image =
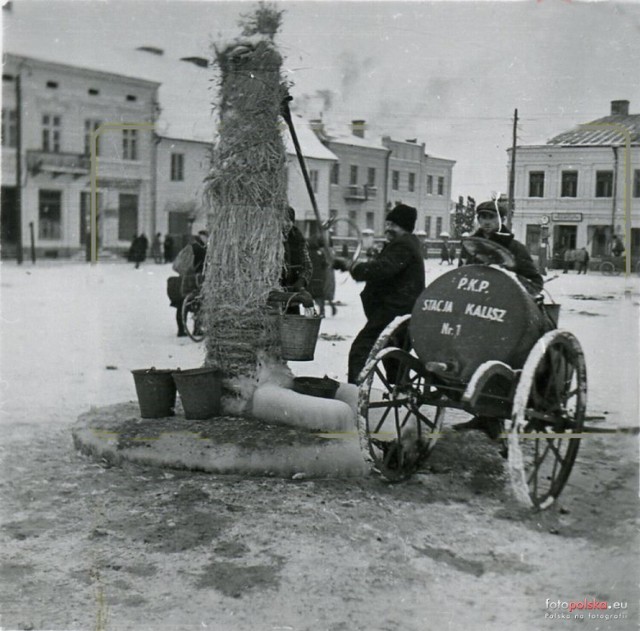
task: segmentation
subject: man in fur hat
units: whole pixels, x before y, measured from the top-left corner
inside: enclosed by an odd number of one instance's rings
[[[512,271],[517,275],[531,294],[538,294],[542,289],[544,281],[537,269],[527,249],[521,242],[517,241],[505,225],[506,209],[496,201],[487,201],[478,205],[476,209],[476,216],[479,227],[472,236],[487,239],[505,248],[512,254],[516,264]],[[466,250],[463,242],[460,258],[460,264],[485,263],[486,261],[471,254]]]
[[[403,204],[397,204],[386,217],[385,234],[387,242],[378,256],[367,262],[354,264],[349,270],[355,281],[365,281],[365,287],[361,294],[361,298],[367,322],[362,330],[357,335],[350,349],[348,365],[348,383],[357,383],[359,375],[375,342],[383,330],[395,317],[411,313],[414,303],[424,288],[425,280],[424,263],[420,241],[413,233],[417,216],[416,208]],[[349,269],[344,259],[334,259],[334,268],[344,270]]]

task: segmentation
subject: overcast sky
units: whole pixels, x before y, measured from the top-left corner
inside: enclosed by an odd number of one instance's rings
[[[558,132],[608,114],[611,100],[630,99],[632,113],[640,112],[640,3],[582,2],[559,0],[528,0],[521,2],[386,2],[325,0],[321,2],[278,2],[285,11],[283,28],[277,41],[285,57],[286,75],[293,84],[294,102],[319,116],[321,106],[326,123],[346,123],[355,118],[367,119],[370,135],[388,134],[396,139],[416,138],[426,144],[426,153],[458,161],[454,171],[453,196],[471,195],[480,200],[507,187],[507,149],[511,144],[513,112],[519,109],[519,144],[543,143]],[[117,47],[157,45],[174,57],[193,55],[209,56],[210,43],[236,37],[239,14],[250,12],[254,2],[160,0],[45,0],[14,0],[12,11],[2,11],[5,50],[32,48],[35,56],[43,56],[47,50],[71,52],[79,65],[98,51],[106,57]]]

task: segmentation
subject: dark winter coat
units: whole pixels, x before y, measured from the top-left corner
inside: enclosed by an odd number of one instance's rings
[[[194,253],[193,269],[194,273],[198,274],[202,273],[204,265],[207,250],[206,245],[202,243],[198,238],[192,243],[193,255]]]
[[[291,288],[299,291],[306,288],[310,282],[312,271],[312,265],[305,237],[295,225],[291,226],[284,244],[285,251],[284,266],[281,278],[281,285],[285,288]]]
[[[396,316],[410,313],[425,284],[424,262],[420,242],[415,235],[406,233],[387,243],[376,258],[365,263],[356,264],[350,272],[356,281],[367,281],[361,295],[364,311],[368,320],[388,319],[390,321]]]
[[[527,289],[534,293],[538,293],[542,290],[544,282],[542,277],[535,265],[526,247],[520,242],[515,239],[513,234],[503,227],[501,232],[492,234],[488,238],[482,231],[478,231],[471,236],[485,238],[498,244],[504,247],[511,252],[515,260],[515,267],[512,271],[517,275],[525,279],[527,285]],[[463,244],[461,249],[460,264],[466,264],[481,263],[481,261],[477,260],[469,253],[465,249]]]
[[[309,247],[309,254],[312,265],[312,272],[309,285],[309,293],[316,299],[323,299],[327,298],[325,290],[326,286],[327,272],[328,265],[325,254],[322,248],[318,247],[317,248]]]
[[[131,245],[130,252],[130,260],[134,262],[141,262],[145,261],[148,247],[148,239],[143,233],[142,235],[135,237]]]

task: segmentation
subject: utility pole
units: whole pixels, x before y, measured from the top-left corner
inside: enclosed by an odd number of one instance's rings
[[[513,216],[515,208],[514,207],[515,168],[516,160],[517,134],[518,112],[517,107],[514,111],[513,132],[511,157],[508,192],[508,204],[507,227],[511,230]]]
[[[18,264],[22,264],[23,260],[22,231],[22,111],[21,102],[22,98],[21,89],[21,68],[19,67],[15,80],[16,116],[16,194],[15,198],[16,222],[16,239],[17,243],[16,258]]]

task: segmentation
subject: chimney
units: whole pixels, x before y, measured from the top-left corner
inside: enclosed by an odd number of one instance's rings
[[[351,124],[352,126],[352,135],[361,138],[365,138],[366,121],[361,119],[356,120],[352,120]]]
[[[629,100],[616,100],[611,102],[611,115],[629,116]]]
[[[317,136],[322,137],[325,135],[323,122],[322,119],[312,119],[309,121],[311,129]]]

